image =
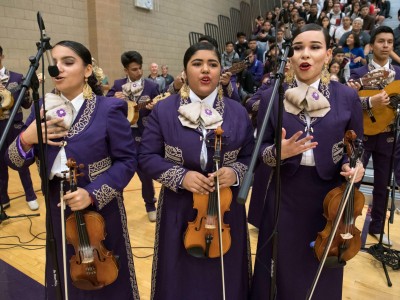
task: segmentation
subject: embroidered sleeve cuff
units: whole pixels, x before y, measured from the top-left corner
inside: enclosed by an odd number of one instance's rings
[[[22,167],[24,164],[26,159],[28,158],[26,153],[23,150],[20,144],[19,143],[19,138],[16,138],[11,144],[8,149],[8,158],[11,162],[13,164],[18,168]],[[32,151],[33,153],[33,150],[29,150]],[[18,145],[17,143],[18,140]],[[33,156],[32,154],[31,157]]]
[[[372,108],[371,102],[370,101],[370,97],[360,97],[362,108],[363,110],[367,110]]]
[[[99,188],[101,189],[94,189],[92,193],[92,195],[95,199],[94,203],[97,207],[100,210],[112,200],[115,198],[123,200],[122,199],[122,197],[121,192],[111,187],[106,184],[104,184]]]
[[[261,100],[257,100],[257,101],[253,103],[252,108],[252,112],[258,112],[260,101]]]
[[[248,168],[247,166],[240,162],[235,162],[229,165],[229,167],[233,169],[236,175],[236,183],[231,186],[240,186],[243,180],[245,174]]]
[[[178,190],[181,186],[184,177],[188,170],[182,167],[176,165],[161,174],[161,176],[156,180],[166,187],[174,191],[174,192],[178,192]]]
[[[275,145],[271,145],[271,146],[265,148],[265,149],[262,154],[262,158],[264,163],[271,167],[275,167],[276,165],[276,154]]]

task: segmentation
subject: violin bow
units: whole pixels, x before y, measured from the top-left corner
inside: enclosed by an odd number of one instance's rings
[[[351,193],[352,188],[359,169],[359,167],[357,166],[351,182],[349,187],[346,190],[346,196],[344,201],[340,204],[336,218],[330,234],[329,237],[327,244],[325,247],[322,258],[321,259],[318,267],[317,272],[312,285],[308,294],[306,298],[307,300],[311,300],[314,291],[318,282],[321,273],[328,255],[330,249],[338,227],[349,198]]]
[[[226,298],[225,286],[224,265],[223,251],[222,234],[222,226],[221,203],[220,197],[219,178],[219,174],[218,176],[220,157],[220,153],[222,142],[222,135],[223,131],[221,127],[218,127],[215,131],[216,138],[215,139],[215,150],[214,159],[216,171],[216,183],[217,195],[218,217],[218,226],[219,238],[220,260],[221,267],[222,283],[222,292],[223,300],[227,299]]]
[[[66,206],[66,204],[64,200],[64,182],[67,178],[66,179],[66,175],[68,171],[64,171],[66,172],[63,172],[63,178],[60,182],[60,203],[61,217],[60,221],[61,221],[62,243],[63,264],[64,284],[64,291],[65,297],[63,299],[68,300],[68,296],[67,269],[67,263],[66,244],[66,240],[65,219],[65,213],[64,213]]]

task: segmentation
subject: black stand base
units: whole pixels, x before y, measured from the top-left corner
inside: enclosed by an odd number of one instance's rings
[[[6,214],[4,209],[0,203],[0,224],[4,221],[8,219],[14,218],[31,217],[40,216],[40,213],[30,214],[23,214],[16,216],[9,216]]]
[[[400,251],[392,249],[386,247],[381,244],[377,244],[368,248],[368,253],[370,254],[377,260],[392,268],[394,270],[399,270],[400,268]]]

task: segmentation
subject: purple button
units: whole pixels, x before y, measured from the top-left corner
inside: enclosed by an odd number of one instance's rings
[[[319,94],[317,92],[313,92],[312,95],[312,96],[314,100],[318,100],[319,98]]]
[[[212,116],[212,111],[210,109],[206,108],[205,111],[206,114],[210,116],[211,114]]]
[[[60,109],[56,111],[56,113],[58,117],[62,117],[66,116],[66,111],[64,109]]]

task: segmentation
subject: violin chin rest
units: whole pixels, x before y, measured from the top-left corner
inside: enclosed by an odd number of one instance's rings
[[[192,256],[198,258],[204,258],[206,257],[203,248],[199,246],[193,246],[195,247],[187,248],[187,252]]]
[[[96,290],[100,289],[104,287],[104,284],[100,283],[99,282],[95,283],[91,281],[83,279],[81,279],[73,281],[73,285],[77,288],[84,290]]]
[[[344,267],[346,265],[346,261],[339,261],[338,257],[332,256],[331,257],[327,257],[325,263],[324,267],[329,268],[333,268]]]

